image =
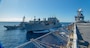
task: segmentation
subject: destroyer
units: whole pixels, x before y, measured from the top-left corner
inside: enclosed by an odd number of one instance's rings
[[[24,25],[25,21],[24,23],[25,17],[24,15],[23,20],[17,27],[16,25],[12,26],[5,25],[4,27],[8,29],[6,30],[18,29],[24,29]]]

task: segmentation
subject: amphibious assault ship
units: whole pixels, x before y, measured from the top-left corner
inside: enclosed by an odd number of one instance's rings
[[[90,22],[89,21],[85,21],[84,19],[84,15],[82,13],[82,9],[79,9],[78,12],[77,16],[75,16],[75,22],[77,26],[77,30],[78,40],[78,45],[80,48],[84,48],[82,47],[86,48],[90,48],[90,36],[89,38],[90,34]],[[87,46],[89,47],[86,47]]]

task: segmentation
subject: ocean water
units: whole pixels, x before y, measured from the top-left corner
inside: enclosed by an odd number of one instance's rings
[[[7,29],[2,26],[7,25],[12,25],[10,26],[15,25],[19,25],[21,23],[17,22],[0,22],[0,42],[4,48],[15,48],[16,46],[20,46],[19,45],[24,43],[28,41],[26,38],[27,35],[26,32],[27,34],[26,30],[17,30],[19,29],[13,30],[5,30]],[[66,26],[71,23],[69,22],[64,22],[60,23],[64,26]]]

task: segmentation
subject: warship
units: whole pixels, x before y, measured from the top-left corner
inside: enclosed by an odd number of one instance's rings
[[[40,33],[45,33],[56,29],[60,27],[61,27],[61,25],[59,21],[56,17],[50,17],[49,19],[48,17],[47,21],[45,17],[41,22],[40,17],[36,22],[36,18],[34,18],[34,21],[32,21],[25,23],[25,28],[27,32]]]
[[[10,26],[8,25],[4,25],[4,27],[8,30],[19,29],[26,29],[24,27],[25,21],[24,23],[25,17],[24,15],[23,20],[19,25]]]
[[[89,36],[90,32],[90,22],[89,21],[85,21],[84,19],[84,15],[81,13],[83,12],[82,9],[80,9],[76,12],[78,13],[76,17],[75,15],[75,23],[77,26],[77,30],[78,42],[77,40],[78,44],[78,47],[83,48],[90,48],[90,36],[89,38],[90,34]]]
[[[46,20],[46,19],[45,17],[42,21],[40,18],[37,20],[36,20],[35,16],[33,21],[28,21],[30,22],[25,23],[25,30],[27,31],[26,35],[26,39],[29,40],[32,38],[36,38],[41,36],[51,31],[53,31],[61,27],[61,23],[59,21],[56,17],[51,17]]]

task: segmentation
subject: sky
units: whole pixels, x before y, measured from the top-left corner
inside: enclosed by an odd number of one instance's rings
[[[90,19],[90,0],[0,0],[0,21],[22,21],[23,16],[24,16],[26,17],[25,21],[33,20],[35,15],[37,19],[38,18],[42,18],[40,19],[51,17],[57,17],[60,21],[61,22],[74,22],[75,21],[74,16],[78,15],[77,14],[77,11],[80,7],[83,11],[83,15],[85,16],[85,20],[90,20],[89,17]]]

